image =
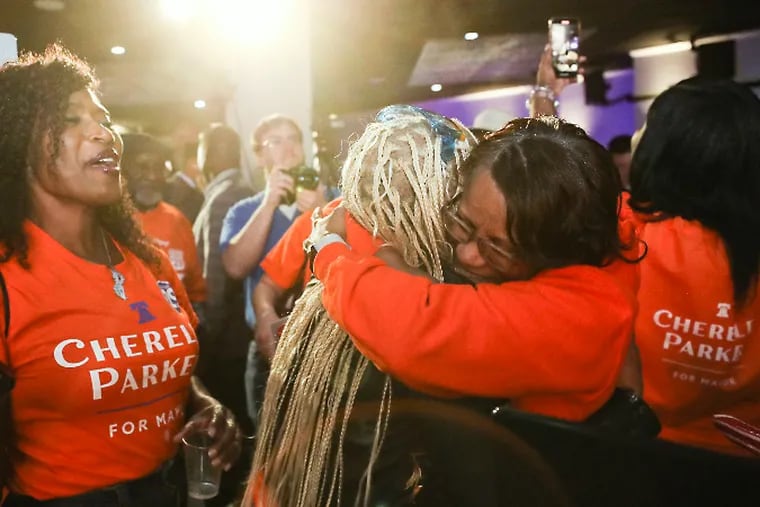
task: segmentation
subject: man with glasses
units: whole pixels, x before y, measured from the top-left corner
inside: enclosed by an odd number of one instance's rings
[[[315,190],[296,188],[295,178],[290,173],[293,169],[303,167],[304,159],[302,131],[293,119],[280,115],[273,115],[263,119],[252,133],[252,145],[257,164],[266,177],[266,188],[254,196],[242,200],[231,207],[225,218],[220,239],[223,266],[228,275],[235,279],[244,280],[246,321],[251,329],[257,324],[251,301],[251,294],[263,275],[259,263],[285,233],[296,218],[301,214],[327,202],[324,185],[320,183]],[[246,382],[246,388],[249,392],[249,414],[253,418],[254,412],[251,388],[255,361],[255,342],[251,341],[249,353]],[[266,366],[261,364],[259,370]]]

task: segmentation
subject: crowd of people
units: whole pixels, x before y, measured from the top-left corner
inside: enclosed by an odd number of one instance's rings
[[[226,471],[219,496],[206,505],[240,502],[247,507],[361,505],[463,505],[445,468],[450,457],[432,437],[441,428],[423,418],[404,415],[403,404],[445,401],[491,422],[495,407],[636,443],[659,441],[756,468],[758,444],[737,431],[726,437],[714,416],[731,415],[752,432],[760,426],[760,344],[758,336],[760,245],[760,98],[733,81],[694,77],[673,85],[655,99],[640,130],[600,144],[579,127],[557,117],[557,99],[572,80],[554,76],[548,48],[541,56],[527,117],[513,119],[500,129],[476,135],[458,121],[408,104],[384,107],[349,146],[338,183],[306,166],[303,130],[293,119],[276,113],[259,121],[246,148],[239,133],[225,124],[211,124],[188,146],[172,147],[145,133],[116,133],[90,66],[57,43],[39,54],[29,53],[0,67],[0,235],[0,484],[4,506],[177,506],[184,500],[177,444],[194,431],[210,435],[212,462]],[[242,150],[251,150],[266,183],[260,190],[240,160]]]

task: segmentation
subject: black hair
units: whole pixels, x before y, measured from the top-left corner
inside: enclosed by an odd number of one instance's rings
[[[206,176],[210,181],[218,172],[231,168],[240,168],[241,141],[239,134],[232,128],[220,123],[216,123],[209,126],[201,135],[201,139],[206,148],[206,161],[203,170],[206,174]]]
[[[505,198],[507,210],[507,235],[511,243],[511,254],[528,266],[533,275],[544,269],[579,264],[603,266],[622,254],[620,250],[633,246],[621,244],[618,233],[619,194],[621,187],[619,175],[607,150],[587,135],[580,127],[553,117],[512,120],[502,129],[490,135],[472,151],[462,168],[465,187],[478,170],[488,170]]]
[[[760,259],[760,100],[746,87],[728,80],[714,80],[696,77],[681,81],[658,96],[649,109],[645,129],[634,153],[631,169],[631,208],[640,212],[699,221],[703,226],[716,232],[724,242],[729,261],[735,301],[739,306],[748,300],[756,287]]]
[[[122,135],[124,146],[124,150],[121,162],[122,170],[129,179],[129,174],[134,171],[136,159],[139,155],[147,153],[157,155],[164,160],[171,160],[171,150],[163,143],[153,136],[141,133],[127,133]]]
[[[631,152],[631,143],[632,135],[618,135],[611,139],[608,144],[608,149],[610,153],[617,154],[623,154]]]
[[[484,128],[474,127],[469,129],[470,131],[475,137],[478,141],[479,142],[483,141],[487,136],[493,132],[492,130]]]
[[[27,267],[28,242],[22,224],[29,217],[31,205],[29,197],[28,168],[55,162],[60,150],[60,137],[64,129],[64,118],[70,95],[83,90],[97,91],[98,83],[92,70],[86,62],[56,43],[47,47],[43,54],[26,53],[16,61],[7,63],[0,68],[0,201],[5,206],[0,216],[0,263],[16,257],[21,265]],[[145,261],[155,265],[157,259],[152,247],[133,216],[133,207],[125,191],[120,202],[96,209],[96,216],[100,224],[118,241]],[[43,149],[44,141],[48,137],[53,140],[52,148],[47,156]]]

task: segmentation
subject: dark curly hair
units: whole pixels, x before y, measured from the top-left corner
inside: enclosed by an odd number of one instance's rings
[[[97,92],[98,82],[91,67],[84,61],[57,43],[47,47],[42,54],[26,53],[16,61],[7,63],[0,68],[0,201],[5,206],[0,216],[0,263],[15,258],[28,269],[28,244],[22,223],[29,217],[31,204],[27,178],[29,168],[44,163],[43,143],[47,136],[54,141],[50,156],[51,163],[56,160],[61,146],[60,137],[64,129],[64,118],[70,94],[87,89]],[[134,210],[127,193],[123,192],[121,202],[98,208],[96,214],[99,223],[120,243],[150,265],[155,266],[158,258],[134,217]]]
[[[735,302],[739,306],[751,300],[756,292],[760,267],[760,145],[760,101],[748,87],[731,81],[697,77],[683,80],[662,93],[655,99],[647,114],[646,127],[634,152],[631,169],[631,206],[634,210],[651,215],[657,219],[680,217],[686,220],[695,220],[718,234],[723,241],[729,261]]]
[[[485,141],[475,147],[461,169],[465,186],[479,169],[488,170],[505,198],[507,211],[507,232],[513,256],[526,264],[533,275],[545,269],[576,265],[604,266],[616,258],[631,260],[621,252],[634,246],[622,244],[618,232],[618,219],[621,185],[619,174],[607,150],[591,138],[578,126],[553,117],[513,119],[502,129],[486,136]]]

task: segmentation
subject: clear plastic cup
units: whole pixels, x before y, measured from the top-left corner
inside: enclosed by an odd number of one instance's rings
[[[202,500],[212,498],[218,494],[222,468],[212,465],[211,460],[208,453],[213,441],[206,432],[197,432],[186,436],[182,440],[183,444],[188,491],[188,495],[193,498]]]

